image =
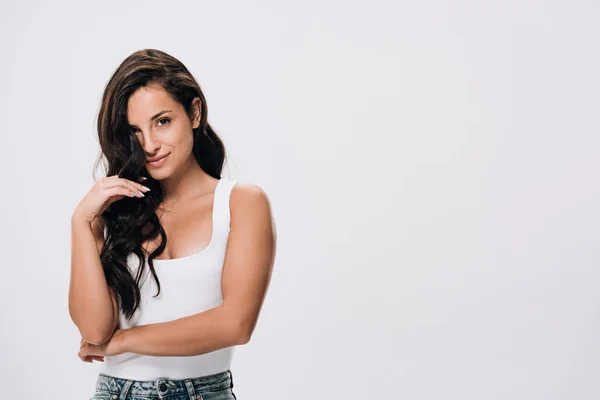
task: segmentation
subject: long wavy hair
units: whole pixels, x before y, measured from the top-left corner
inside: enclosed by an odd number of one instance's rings
[[[139,88],[150,85],[159,85],[184,107],[189,117],[193,118],[192,100],[199,96],[201,105],[201,118],[199,127],[193,130],[193,155],[202,169],[214,178],[220,179],[225,157],[225,149],[222,141],[208,122],[206,100],[198,83],[182,62],[161,50],[153,49],[143,49],[133,53],[120,64],[105,87],[97,121],[98,137],[101,151],[94,167],[94,172],[103,157],[106,176],[116,175],[139,183],[141,175],[148,178],[142,183],[152,189],[141,198],[124,198],[111,204],[100,216],[104,226],[105,241],[100,256],[108,286],[116,292],[120,300],[121,308],[129,320],[140,305],[140,292],[139,283],[144,269],[146,257],[142,248],[143,243],[160,235],[161,243],[148,257],[149,268],[158,286],[157,297],[160,292],[160,284],[152,261],[166,249],[167,237],[156,212],[164,197],[165,191],[161,182],[152,178],[145,167],[146,155],[139,141],[131,132],[127,117],[128,98]],[[132,253],[138,257],[139,267],[135,278],[127,267],[128,256]]]

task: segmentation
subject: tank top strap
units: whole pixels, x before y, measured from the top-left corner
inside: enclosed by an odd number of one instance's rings
[[[214,202],[213,206],[214,208],[214,225],[220,232],[229,233],[230,215],[230,208],[229,201],[231,192],[237,181],[224,178],[221,178],[218,183],[215,189]]]

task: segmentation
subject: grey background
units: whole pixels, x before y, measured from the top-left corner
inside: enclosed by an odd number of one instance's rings
[[[259,185],[270,195],[280,241],[271,286],[252,340],[236,350],[233,368],[235,392],[240,400],[265,399],[596,399],[600,397],[599,200],[599,13],[599,4],[591,1],[434,1],[417,2],[377,1],[230,2],[2,2],[0,16],[0,90],[2,198],[0,313],[2,398],[85,399],[92,395],[97,367],[77,359],[80,336],[68,316],[67,301],[70,260],[70,214],[92,183],[92,166],[98,150],[94,127],[103,87],[118,64],[133,51],[148,47],[162,49],[182,60],[198,80],[208,100],[209,120],[224,140],[229,154],[226,177]]]

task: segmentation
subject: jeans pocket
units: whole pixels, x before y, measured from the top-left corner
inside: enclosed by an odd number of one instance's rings
[[[223,390],[211,391],[203,391],[199,392],[203,400],[235,400],[237,399],[231,388],[221,389]]]
[[[92,397],[91,396],[90,400],[114,400],[118,398],[118,394],[110,392],[98,391],[96,391]]]

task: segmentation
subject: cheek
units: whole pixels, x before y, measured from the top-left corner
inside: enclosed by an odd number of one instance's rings
[[[173,151],[177,154],[177,158],[181,160],[187,159],[187,158],[192,151],[194,141],[193,136],[193,132],[187,129],[183,128],[179,129],[172,142],[170,143],[173,148]]]
[[[182,138],[181,142],[182,144],[181,148],[183,149],[186,154],[188,154],[192,151],[194,140],[193,136],[193,132],[189,131],[186,131]]]

